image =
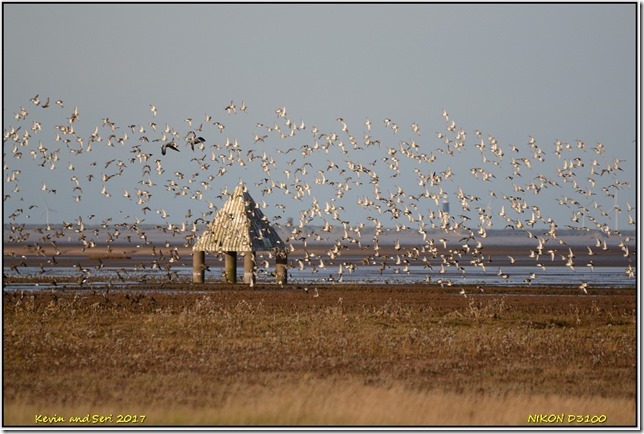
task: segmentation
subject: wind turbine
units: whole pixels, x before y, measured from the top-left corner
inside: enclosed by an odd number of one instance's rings
[[[492,205],[496,198],[494,197],[492,197],[492,199],[488,201],[488,202],[486,206],[485,211],[487,215],[489,220],[488,223],[488,227],[491,227],[492,223]]]
[[[592,205],[593,201],[591,199],[586,206],[583,213],[582,214],[582,230],[587,230],[585,221],[587,212],[590,208],[588,208]]]
[[[45,210],[46,224],[46,228],[49,232],[51,229],[49,221],[49,213],[52,212],[56,212],[56,210],[54,210],[49,207],[45,197],[43,197],[43,201],[45,205]]]
[[[620,209],[618,205],[618,189],[615,190],[614,201],[615,218],[614,231],[618,233],[618,226],[619,228],[618,222]]]

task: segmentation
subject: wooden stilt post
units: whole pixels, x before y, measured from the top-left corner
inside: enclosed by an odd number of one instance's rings
[[[282,284],[287,284],[287,252],[279,250],[276,253],[276,271],[275,271],[277,283]]]
[[[204,283],[205,261],[205,251],[193,251],[193,283]]]
[[[225,252],[225,279],[227,283],[236,283],[237,254],[238,253],[233,251]]]
[[[249,251],[244,253],[244,283],[253,286],[255,283],[256,278],[255,273],[255,251]]]

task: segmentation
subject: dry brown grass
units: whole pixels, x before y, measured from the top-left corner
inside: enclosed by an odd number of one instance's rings
[[[525,425],[534,413],[605,414],[609,425],[635,424],[636,366],[636,320],[634,291],[616,290],[597,297],[572,296],[568,293],[528,297],[511,294],[465,298],[437,288],[364,286],[320,289],[318,298],[297,289],[221,290],[205,294],[130,293],[92,294],[65,293],[32,295],[4,294],[4,424],[33,426],[35,415],[145,414],[148,425]]]
[[[436,390],[428,391],[411,390],[399,384],[388,386],[365,385],[360,380],[316,379],[304,377],[294,381],[277,381],[269,387],[242,383],[227,388],[226,398],[220,403],[197,406],[183,404],[171,406],[157,404],[154,399],[143,404],[113,405],[48,405],[44,411],[42,405],[15,403],[6,405],[5,411],[12,419],[33,423],[34,416],[41,413],[63,415],[84,415],[88,413],[106,415],[120,412],[146,415],[145,425],[199,426],[235,426],[244,425],[263,426],[286,425],[308,426],[319,425],[354,426],[380,425],[397,426],[407,425],[422,426],[529,425],[528,418],[530,414],[566,414],[564,425],[568,425],[568,415],[608,415],[603,426],[632,425],[636,422],[634,401],[626,398],[574,397],[555,395],[532,395],[522,394],[490,395],[474,393],[464,394]]]

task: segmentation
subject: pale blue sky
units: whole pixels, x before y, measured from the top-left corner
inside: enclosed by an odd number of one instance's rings
[[[513,193],[510,145],[516,145],[527,156],[531,135],[545,152],[546,161],[523,173],[556,177],[555,167],[564,163],[553,154],[555,140],[574,145],[579,138],[587,144],[586,152],[572,148],[569,157],[581,156],[587,165],[578,176],[584,181],[595,154],[589,149],[601,142],[605,147],[604,161],[622,160],[619,178],[632,186],[619,192],[622,228],[627,224],[626,202],[635,205],[637,116],[637,4],[319,4],[251,5],[3,4],[3,129],[32,127],[34,119],[42,122],[43,131],[33,136],[20,161],[13,158],[11,146],[5,146],[4,220],[19,207],[25,211],[16,221],[43,221],[43,182],[58,192],[45,197],[53,210],[50,219],[67,221],[94,213],[99,218],[137,216],[153,224],[162,220],[154,211],[164,207],[179,224],[188,208],[198,212],[208,209],[203,201],[176,199],[163,188],[169,182],[178,170],[188,175],[196,170],[191,159],[211,152],[193,153],[181,143],[182,151],[162,160],[167,172],[157,177],[148,215],[122,195],[124,188],[132,192],[142,178],[140,163],[128,164],[122,176],[107,182],[112,198],[101,196],[101,180],[86,182],[87,173],[114,173],[114,165],[104,169],[105,160],[127,160],[140,134],[129,131],[127,125],[144,125],[149,138],[157,138],[167,123],[183,137],[190,128],[183,119],[193,118],[195,127],[208,113],[214,118],[201,132],[209,145],[237,137],[245,154],[250,149],[273,156],[278,166],[271,171],[276,180],[287,181],[283,172],[296,153],[284,155],[276,151],[315,143],[310,129],[340,134],[345,144],[350,143],[336,118],[343,117],[352,135],[362,143],[366,117],[374,124],[371,133],[383,146],[342,154],[335,148],[328,155],[298,156],[297,167],[309,161],[316,169],[333,161],[346,170],[346,161],[379,161],[377,169],[383,194],[403,186],[409,195],[421,192],[414,168],[426,173],[451,169],[455,178],[441,183],[455,210],[461,211],[455,196],[459,188],[482,199],[475,205],[488,206],[496,213],[503,200],[489,196],[489,191]],[[106,116],[130,136],[125,145],[112,148],[96,142],[89,154],[70,155],[63,144],[57,168],[41,167],[27,153],[41,141],[50,151],[62,146],[54,140],[57,124],[65,123],[75,105],[80,110],[75,132],[86,139]],[[244,169],[236,165],[214,180],[206,198],[214,203],[220,189],[246,179],[255,200],[288,205],[285,211],[267,208],[266,215],[294,216],[311,205],[311,197],[295,202],[279,192],[264,196],[254,184],[264,176],[257,160]],[[385,160],[388,147],[399,149],[400,142],[414,139],[424,152],[437,154],[435,165],[420,165],[399,155],[401,174],[393,178]],[[306,122],[306,129],[283,141],[271,134],[265,143],[253,143],[253,134],[263,131],[255,124],[283,122],[274,115],[277,107],[286,107],[289,119]],[[570,185],[525,197],[564,224],[570,224],[571,209],[557,205],[557,198],[568,196],[583,200]],[[452,156],[437,153],[442,144],[435,132],[447,132],[442,109],[468,134],[464,151]],[[495,137],[505,152],[503,164],[496,166],[482,163],[474,130]],[[355,223],[365,219],[364,210],[355,204],[357,196],[374,193],[363,175],[366,186],[356,186],[339,201],[345,208],[345,218]],[[496,174],[493,182],[480,182],[469,173],[473,167],[486,167]],[[248,113],[229,115],[223,110],[231,100],[248,104]],[[322,205],[334,197],[335,189],[312,186]],[[84,185],[82,201],[75,204],[72,178],[75,173]],[[36,107],[28,100],[35,95],[52,98],[50,108]],[[601,179],[595,199],[609,212],[614,203],[600,191]],[[18,193],[6,178],[15,169],[21,170]],[[383,123],[389,117],[401,127],[395,136]],[[13,118],[22,106],[30,112],[27,120],[18,121]],[[159,144],[148,143],[142,147],[159,158]],[[221,121],[227,128],[220,134],[213,122]],[[210,172],[199,175],[199,182],[218,169],[214,163]],[[422,133],[417,137],[410,128],[415,121]],[[155,134],[148,125],[153,120],[161,126]],[[155,119],[150,112],[151,103],[159,110]],[[56,99],[64,100],[64,110],[54,104]],[[305,178],[313,184],[315,169]],[[40,206],[27,212],[30,203]],[[110,134],[101,130],[103,141]],[[421,208],[432,208],[429,200]]]

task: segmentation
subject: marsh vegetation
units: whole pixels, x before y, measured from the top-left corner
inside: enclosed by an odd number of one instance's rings
[[[606,425],[631,425],[635,423],[636,372],[636,299],[634,290],[596,290],[593,297],[579,295],[578,291],[531,288],[513,288],[464,297],[439,287],[422,286],[319,286],[319,296],[295,286],[280,290],[270,286],[251,290],[220,286],[217,290],[196,293],[71,291],[38,293],[4,293],[4,417],[7,425],[34,425],[34,415],[146,414],[144,425],[525,425],[531,413],[606,414]]]

